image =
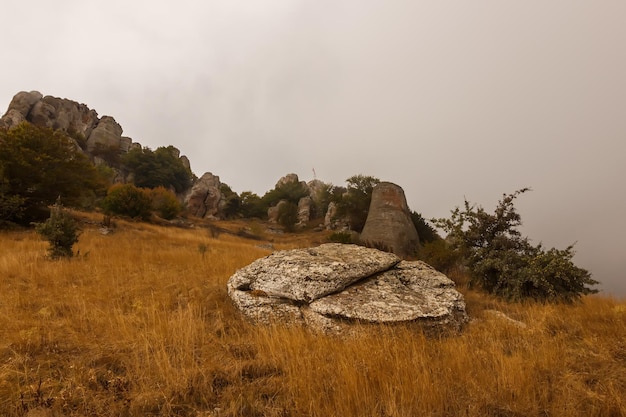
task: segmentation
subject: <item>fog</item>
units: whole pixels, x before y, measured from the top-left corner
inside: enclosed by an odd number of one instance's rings
[[[491,211],[503,194],[530,186],[533,191],[520,197],[516,205],[524,222],[522,231],[536,243],[563,248],[577,241],[575,263],[591,271],[605,293],[626,297],[625,262],[620,238],[626,235],[625,155],[626,123],[626,24],[626,3],[620,0],[539,2],[374,0],[308,1],[304,0],[124,1],[34,1],[3,4],[0,112],[5,110],[14,94],[25,90],[75,100],[117,120],[133,140],[153,149],[172,144],[188,157],[197,176],[210,171],[238,192],[250,190],[262,195],[287,173],[293,172],[306,181],[316,178],[341,186],[354,174],[371,175],[404,187],[410,207],[427,218],[444,217],[465,198]]]

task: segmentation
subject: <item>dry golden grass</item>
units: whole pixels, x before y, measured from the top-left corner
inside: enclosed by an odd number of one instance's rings
[[[245,322],[229,302],[224,284],[235,270],[270,252],[256,246],[263,243],[223,233],[216,237],[205,228],[181,229],[120,221],[114,234],[100,235],[96,226],[86,226],[76,246],[81,255],[71,260],[50,261],[45,258],[46,244],[30,231],[0,233],[0,416],[297,416],[610,416],[626,416],[626,303],[608,298],[588,297],[576,305],[509,304],[463,289],[473,320],[459,336],[430,340],[412,326],[363,327],[358,336],[344,339],[313,334],[299,328],[257,327]],[[259,223],[248,229],[272,241],[277,250],[321,242],[325,234],[313,233],[298,236],[266,234]],[[512,318],[527,324],[525,328],[486,312],[492,308],[504,312]],[[237,233],[244,225],[233,221],[218,226]],[[82,218],[96,222],[98,217],[83,214]]]

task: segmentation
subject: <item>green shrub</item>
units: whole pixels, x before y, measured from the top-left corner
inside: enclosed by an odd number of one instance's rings
[[[452,213],[451,218],[434,220],[436,225],[447,232],[452,251],[468,267],[471,277],[470,284],[477,285],[490,292],[511,300],[520,300],[526,298],[547,301],[571,301],[585,294],[598,292],[590,287],[597,284],[589,272],[574,265],[572,261],[574,247],[570,246],[564,250],[551,249],[546,252],[541,245],[533,246],[516,228],[521,225],[521,217],[515,209],[513,202],[521,194],[530,190],[526,188],[504,196],[497,206],[494,214],[489,214],[481,207],[476,207],[465,201],[463,210],[457,207]]]
[[[460,256],[446,240],[442,239],[439,239],[424,243],[419,250],[419,259],[427,263],[436,269],[446,274],[450,273],[454,268],[458,266],[461,262]]]
[[[335,232],[330,235],[328,239],[332,242],[346,244],[350,244],[355,243],[353,240],[352,234],[347,232]]]
[[[150,196],[145,190],[138,188],[131,184],[116,184],[109,188],[107,195],[103,201],[102,206],[106,213],[126,216],[143,220],[148,220],[151,215],[152,202]]]
[[[55,204],[51,209],[49,219],[42,223],[36,224],[36,229],[39,234],[50,243],[49,252],[49,256],[53,259],[57,259],[63,257],[73,257],[73,252],[72,247],[78,240],[79,233],[77,224],[73,218],[66,212],[65,212],[60,204]]]

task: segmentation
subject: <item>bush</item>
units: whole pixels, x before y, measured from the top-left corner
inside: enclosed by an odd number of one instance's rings
[[[39,234],[50,243],[49,254],[52,259],[57,259],[63,257],[73,257],[73,252],[72,247],[78,240],[79,233],[77,224],[74,220],[68,213],[64,211],[61,205],[57,203],[51,209],[49,219],[42,223],[36,224],[36,229]]]
[[[461,262],[459,255],[445,239],[438,239],[422,245],[419,251],[419,259],[427,263],[443,273],[448,274],[454,270]]]
[[[148,220],[151,214],[152,202],[150,197],[145,190],[138,188],[131,184],[117,184],[109,188],[106,198],[102,201],[102,206],[106,213],[126,216],[143,220]]]
[[[572,261],[574,247],[570,246],[564,250],[551,249],[546,251],[540,246],[532,246],[527,238],[522,236],[517,227],[521,225],[521,217],[515,209],[513,202],[521,194],[530,190],[525,188],[508,195],[504,194],[493,214],[489,214],[481,207],[476,207],[465,201],[463,210],[457,207],[452,213],[451,218],[434,220],[435,224],[448,233],[448,240],[455,255],[469,268],[471,283],[477,285],[490,292],[511,300],[519,300],[527,298],[546,301],[571,301],[585,294],[598,292],[590,287],[599,283],[592,279],[589,272],[574,265]]]
[[[334,232],[329,236],[329,240],[330,242],[346,244],[350,244],[355,243],[353,240],[353,236],[351,233],[345,232]]]
[[[182,210],[182,206],[173,192],[162,187],[158,187],[153,189],[149,190],[148,194],[151,201],[151,209],[156,212],[159,217],[168,220],[175,218]]]
[[[279,205],[278,214],[277,220],[280,225],[284,227],[286,231],[291,232],[295,231],[295,226],[298,220],[298,206],[292,202],[286,201]]]

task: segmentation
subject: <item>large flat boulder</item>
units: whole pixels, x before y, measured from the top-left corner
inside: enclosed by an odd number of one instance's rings
[[[335,243],[328,243],[313,248],[278,251],[267,257],[258,260],[235,273],[229,280],[229,291],[237,290],[262,292],[271,297],[277,297],[299,302],[310,302],[319,298],[342,290],[353,283],[388,269],[400,261],[397,256],[376,250],[355,245],[346,245]]]
[[[403,261],[391,269],[376,275],[353,285],[339,293],[330,295],[310,303],[311,310],[323,315],[370,322],[387,323],[422,320],[436,326],[457,326],[464,321],[465,305],[462,295],[455,290],[453,281],[424,262],[418,261]]]
[[[343,332],[355,323],[384,323],[417,322],[429,328],[458,330],[467,320],[463,297],[454,287],[453,281],[423,262],[400,261],[396,255],[374,249],[353,245],[325,244],[317,247],[276,252],[237,271],[229,280],[227,285],[229,296],[244,315],[256,323],[287,323],[305,325],[317,330]]]

